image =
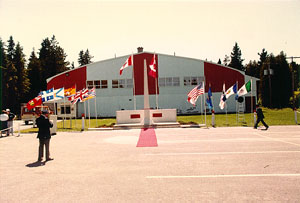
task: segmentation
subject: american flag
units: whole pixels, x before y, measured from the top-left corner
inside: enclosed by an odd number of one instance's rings
[[[84,88],[84,89],[81,90],[77,92],[76,93],[74,96],[69,97],[69,99],[73,105],[77,103],[78,101],[80,102],[84,101],[82,100],[89,95],[89,90]]]
[[[203,82],[197,86],[190,91],[187,95],[188,96],[188,100],[187,101],[194,105],[195,105],[195,104],[197,100],[200,95],[204,94],[204,85],[203,83],[205,82]]]

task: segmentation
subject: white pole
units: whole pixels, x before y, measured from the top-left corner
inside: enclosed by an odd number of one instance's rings
[[[96,128],[98,126],[97,121],[97,102],[96,104],[97,99],[97,95],[96,93],[95,95],[95,110],[96,124]],[[96,92],[96,90],[95,88],[95,94]]]
[[[250,116],[253,112],[253,104],[252,91],[253,91],[252,86],[253,88],[252,83],[252,76],[250,82],[251,80],[251,111]],[[256,122],[254,118],[254,115],[253,118],[253,127]]]
[[[157,91],[158,93],[158,89],[157,85],[158,87],[157,82],[158,81],[156,76],[155,80],[156,94],[156,109],[158,109],[158,96]]]
[[[148,126],[151,125],[150,116],[150,111],[149,96],[148,81],[147,64],[146,59],[144,59],[144,126]]]
[[[132,54],[132,60],[133,64],[132,65],[132,73],[133,87],[133,92],[134,106],[134,110],[136,110],[136,101],[135,90],[135,86],[134,71],[134,61],[133,52]]]
[[[89,121],[89,129],[90,127],[90,104],[89,100],[91,99],[88,99],[88,107]]]
[[[205,121],[205,127],[206,125],[206,110],[205,99],[206,101],[205,96],[205,80],[204,78],[203,84],[204,90],[204,94],[203,99],[204,107]]]

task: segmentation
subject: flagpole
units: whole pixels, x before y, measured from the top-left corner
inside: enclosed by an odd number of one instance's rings
[[[88,107],[89,121],[89,129],[90,127],[90,104],[89,100],[91,99],[88,99]]]
[[[63,126],[63,130],[65,128],[64,125],[66,118],[66,112],[65,99],[65,92],[64,93],[64,113]],[[64,86],[64,91],[65,91],[65,87]]]
[[[133,52],[132,55],[132,72],[133,86],[133,92],[134,106],[134,110],[136,110],[136,101],[135,90],[135,86],[134,71],[134,61]]]
[[[205,77],[203,83],[204,90],[204,94],[203,99],[204,107],[205,121],[205,127],[206,125],[206,112],[205,99]]]
[[[251,111],[250,115],[252,115],[253,111],[253,104],[252,91],[253,91],[252,86],[252,76],[250,80],[251,82]],[[254,122],[255,122],[254,119],[254,114],[252,117],[253,119],[253,127],[255,123]],[[257,90],[256,89],[256,91],[257,91]]]
[[[237,125],[238,127],[238,112],[239,108],[238,110],[239,106],[238,108],[238,103],[237,99],[235,99],[236,103],[236,113]],[[236,81],[237,87],[236,89],[238,90],[238,81]],[[235,97],[237,96],[236,94]]]
[[[158,109],[158,96],[157,91],[158,93],[158,84],[157,86],[158,79],[157,81],[158,77],[158,71],[157,73],[158,69],[156,69],[155,85],[155,89],[156,93],[155,91],[156,95],[156,109]],[[155,53],[154,51],[154,65],[155,63],[157,68]]]
[[[97,121],[97,100],[96,87],[95,90],[95,103],[94,101],[95,105],[95,110],[96,124],[96,128],[98,126]]]

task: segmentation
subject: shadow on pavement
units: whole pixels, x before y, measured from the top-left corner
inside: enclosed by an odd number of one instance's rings
[[[30,167],[30,168],[34,167],[38,167],[43,166],[46,164],[46,161],[42,162],[41,161],[37,161],[26,165],[26,167]]]

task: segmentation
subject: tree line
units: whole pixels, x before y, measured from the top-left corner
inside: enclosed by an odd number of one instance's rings
[[[75,68],[73,61],[71,64],[66,59],[67,55],[64,50],[59,44],[54,35],[50,38],[46,38],[42,40],[41,46],[37,52],[33,48],[27,63],[23,48],[19,42],[16,43],[11,35],[6,43],[0,37],[0,63],[1,84],[0,92],[1,98],[0,109],[10,108],[15,113],[20,113],[20,105],[27,102],[38,95],[40,91],[47,89],[46,79],[51,77],[59,73]],[[294,63],[288,63],[285,53],[283,52],[276,56],[262,48],[262,53],[257,53],[260,57],[258,61],[253,60],[244,66],[240,47],[236,42],[230,55],[225,55],[223,62],[219,59],[218,63],[245,72],[246,74],[260,79],[259,90],[259,101],[263,106],[275,108],[292,107],[296,102],[296,98],[293,94],[294,90],[299,89],[299,64]],[[91,63],[93,56],[91,56],[88,49],[79,51],[78,62],[80,66]],[[274,74],[270,76],[265,74],[271,68]]]
[[[20,112],[21,103],[26,103],[38,95],[40,91],[46,90],[47,86],[47,81],[45,80],[57,74],[74,68],[74,61],[71,65],[66,59],[67,55],[64,50],[59,44],[54,35],[50,38],[46,38],[42,40],[41,47],[36,54],[35,48],[30,55],[27,63],[23,49],[19,42],[16,43],[11,35],[9,39],[6,43],[0,38],[0,54],[1,92],[0,91],[1,98],[1,102],[0,104],[1,110],[8,108],[13,112],[19,114]],[[80,66],[90,63],[92,58],[87,48],[85,52],[81,49],[78,60]]]
[[[255,77],[260,79],[258,86],[259,96],[259,103],[266,107],[273,108],[280,108],[289,107],[293,108],[298,107],[298,99],[297,92],[299,93],[300,89],[299,76],[300,65],[292,61],[290,64],[287,60],[286,54],[282,51],[276,56],[272,53],[268,53],[263,47],[261,53],[258,53],[259,57],[258,61],[254,60],[250,60],[249,63],[243,66],[243,62],[241,50],[236,42],[231,53],[230,58],[226,55],[223,61],[223,65],[229,66],[238,70],[243,71],[248,75]],[[222,63],[221,62],[220,58],[218,63]]]

